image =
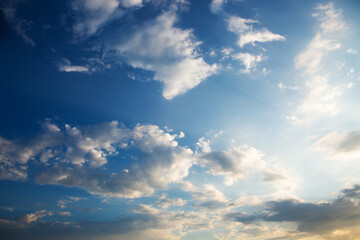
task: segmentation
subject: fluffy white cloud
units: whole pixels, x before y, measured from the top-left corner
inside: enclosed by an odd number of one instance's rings
[[[250,170],[259,169],[264,168],[265,164],[262,158],[264,154],[254,148],[244,145],[246,146],[233,147],[225,151],[212,151],[208,153],[201,155],[199,160],[199,164],[209,169],[209,172],[214,175],[224,175],[224,183],[227,185],[231,185],[239,179],[242,178],[249,173]]]
[[[245,69],[241,69],[240,72],[248,74],[252,72],[256,68],[256,64],[264,59],[262,55],[253,55],[249,53],[237,53],[232,56],[233,59],[237,60],[242,62],[242,63],[245,67]]]
[[[123,126],[119,126],[118,122],[113,122],[77,128],[66,125],[62,128],[50,122],[43,123],[43,132],[27,143],[16,143],[0,138],[0,163],[1,177],[7,179],[27,179],[28,164],[34,161],[43,166],[41,170],[36,172],[34,181],[45,184],[58,184],[77,187],[84,189],[91,193],[128,198],[140,197],[145,195],[149,196],[157,189],[165,189],[168,184],[178,182],[188,175],[188,172],[194,161],[193,150],[179,146],[175,139],[178,135],[165,132],[155,125],[137,125],[132,129],[128,129]],[[133,160],[127,160],[125,165],[126,171],[109,172],[104,168],[108,162],[108,157],[118,155],[120,151],[133,151]]]
[[[188,182],[184,182],[180,185],[183,191],[190,192],[195,202],[193,205],[195,207],[207,208],[209,209],[220,208],[224,207],[226,202],[227,202],[227,198],[224,196],[222,192],[217,189],[214,185],[210,184],[205,184],[200,187],[194,186],[192,183]]]
[[[161,196],[158,201],[155,202],[155,204],[164,209],[166,209],[172,206],[184,206],[187,202],[187,201],[181,198],[173,198],[171,199],[166,197],[166,194],[165,196]]]
[[[257,42],[264,42],[279,41],[283,41],[287,39],[284,36],[270,32],[268,29],[264,28],[257,30],[254,29],[254,24],[260,23],[256,20],[250,19],[246,19],[239,17],[235,16],[231,16],[227,21],[228,25],[228,30],[235,33],[239,36],[238,44],[241,48],[245,45],[250,43],[254,45]]]
[[[153,20],[136,27],[134,32],[124,41],[117,42],[113,44],[112,48],[129,63],[132,67],[137,68],[154,71],[155,73],[154,79],[164,83],[163,96],[169,100],[193,88],[203,81],[209,76],[215,73],[217,69],[217,65],[208,65],[201,56],[200,58],[195,48],[201,43],[195,40],[191,30],[185,30],[174,27],[177,17],[174,12],[166,12]]]
[[[309,116],[314,117],[314,114],[335,114],[338,112],[337,97],[342,94],[342,90],[340,86],[333,85],[329,83],[329,78],[330,74],[324,73],[323,65],[325,56],[330,52],[340,48],[340,44],[337,40],[340,32],[345,28],[345,24],[342,20],[342,15],[341,10],[334,9],[334,4],[330,3],[326,5],[318,5],[316,12],[312,15],[320,21],[320,29],[307,46],[305,50],[295,57],[295,68],[301,70],[306,79],[305,86],[307,88],[308,92],[298,109],[298,113],[306,120]],[[299,120],[298,123],[303,122]]]

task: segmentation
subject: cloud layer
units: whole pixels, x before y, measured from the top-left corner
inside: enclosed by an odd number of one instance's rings
[[[326,239],[351,239],[359,234],[359,231],[357,227],[360,222],[360,208],[356,200],[359,200],[359,185],[355,185],[351,188],[343,190],[341,195],[336,199],[331,202],[315,203],[304,202],[293,199],[289,199],[267,202],[263,211],[252,214],[248,214],[240,212],[233,212],[225,214],[225,219],[229,221],[241,222],[245,224],[250,224],[261,221],[266,222],[279,222],[296,223],[298,233],[307,233],[311,236],[320,236]],[[291,237],[284,239],[292,239]]]

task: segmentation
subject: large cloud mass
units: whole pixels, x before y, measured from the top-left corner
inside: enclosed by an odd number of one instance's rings
[[[39,166],[41,170],[37,171],[33,180],[40,183],[57,184],[82,188],[92,193],[130,198],[150,195],[157,189],[165,189],[169,183],[178,182],[188,175],[188,171],[193,163],[193,151],[187,148],[179,146],[175,139],[178,135],[172,135],[162,130],[156,125],[137,125],[132,130],[120,125],[114,120],[113,122],[79,128],[66,125],[62,128],[50,122],[43,123],[43,131],[36,137],[26,143],[17,143],[0,138],[0,167],[2,179],[27,179],[28,170],[30,165],[35,164]],[[119,164],[124,168],[111,173],[104,168],[108,162],[110,158],[117,161],[125,161]],[[119,151],[134,153],[126,155],[132,159],[120,160]]]
[[[177,19],[176,14],[172,11],[166,12],[154,19],[136,27],[127,39],[123,41],[113,43],[110,49],[115,50],[120,56],[124,57],[129,64],[135,68],[139,68],[156,72],[154,78],[164,84],[163,97],[169,100],[179,95],[184,93],[198,85],[208,77],[216,72],[217,68],[215,64],[211,65],[207,64],[202,57],[199,56],[196,49],[200,42],[196,41],[191,30],[184,30],[174,26]]]

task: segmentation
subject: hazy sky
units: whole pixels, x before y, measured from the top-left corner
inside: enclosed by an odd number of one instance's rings
[[[360,2],[356,0],[315,1],[305,0],[196,0],[2,0],[0,7],[0,239],[138,240],[249,239],[312,239],[360,239],[360,57]]]

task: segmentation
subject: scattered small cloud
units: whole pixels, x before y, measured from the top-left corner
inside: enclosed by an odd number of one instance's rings
[[[238,46],[242,47],[247,44],[251,43],[253,46],[257,42],[262,43],[266,42],[279,41],[285,41],[286,39],[284,36],[270,32],[268,29],[264,28],[255,30],[254,27],[255,24],[259,24],[259,21],[251,19],[246,19],[239,17],[235,16],[231,16],[227,21],[228,25],[228,30],[235,33],[239,35]]]
[[[254,71],[255,71],[257,63],[263,61],[264,57],[261,55],[253,55],[249,53],[239,53],[232,55],[232,57],[235,60],[241,61],[242,63],[245,67],[245,69],[241,69],[240,72],[243,73],[248,74]]]
[[[357,54],[357,51],[351,48],[348,48],[346,51],[349,53],[353,54]]]
[[[297,86],[299,85],[289,86],[282,83],[279,83],[278,86],[280,89],[286,89],[293,90],[297,90],[301,87]]]
[[[224,4],[226,4],[227,0],[212,0],[212,1],[209,6],[210,6],[210,9],[212,13],[217,13],[222,10]]]

